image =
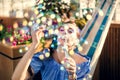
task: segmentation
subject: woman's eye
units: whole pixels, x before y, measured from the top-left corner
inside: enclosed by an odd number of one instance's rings
[[[68,29],[68,33],[70,33],[70,34],[74,32],[74,30],[70,28]]]
[[[64,32],[64,28],[62,27],[60,28],[59,29],[60,32]]]

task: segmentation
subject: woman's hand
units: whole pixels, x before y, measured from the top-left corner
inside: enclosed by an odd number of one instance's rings
[[[41,36],[42,38],[44,35],[43,29],[41,28],[37,30],[36,30],[32,32],[31,31],[32,37],[32,46],[36,47],[34,48],[36,49],[40,43]]]
[[[69,80],[75,80],[76,78],[76,63],[75,62],[72,58],[68,57],[70,58],[65,58],[65,67],[69,74]]]

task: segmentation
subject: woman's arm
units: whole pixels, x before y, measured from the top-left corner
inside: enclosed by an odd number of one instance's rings
[[[33,54],[35,50],[35,46],[33,44],[28,51],[26,54],[25,52],[25,54],[18,64],[13,74],[12,79],[13,80],[24,80],[28,74],[27,70],[28,70],[29,65],[33,56]]]
[[[33,33],[32,34],[32,42],[31,46],[28,51],[28,52],[25,53],[25,54],[18,64],[13,74],[12,79],[13,80],[26,80],[28,73],[28,71],[27,71],[30,64],[32,58],[35,52],[38,47],[40,48],[38,45],[41,43],[39,42],[41,37],[43,36],[42,30],[40,29],[38,30]]]

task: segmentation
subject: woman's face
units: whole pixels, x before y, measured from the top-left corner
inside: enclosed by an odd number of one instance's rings
[[[78,40],[78,35],[77,35],[79,31],[79,30],[75,23],[68,23],[66,24],[62,25],[64,26],[59,27],[58,32],[59,30],[58,36],[58,40],[60,43],[60,45],[67,45],[69,47],[74,46],[79,43],[77,42]]]

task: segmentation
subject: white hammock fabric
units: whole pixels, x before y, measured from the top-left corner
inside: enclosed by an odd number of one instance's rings
[[[83,53],[89,56],[90,58],[91,56],[91,62],[90,69],[91,67],[90,75],[89,73],[86,77],[86,80],[92,80],[92,76],[94,73],[96,66],[97,63],[103,47],[105,41],[110,25],[115,9],[118,2],[118,0],[103,0],[99,1],[101,2],[98,7],[99,7],[100,10],[103,11],[104,15],[102,15],[102,12],[100,16],[100,12],[97,11],[99,10],[95,10],[93,15],[92,18],[93,16],[92,20],[89,21],[84,28],[81,33],[80,44],[82,46],[83,50],[80,52]]]

